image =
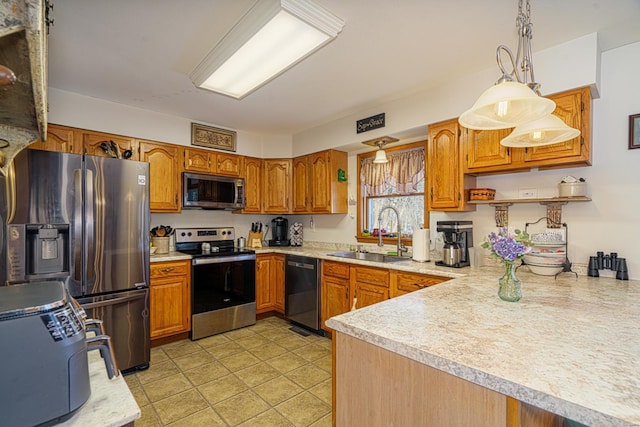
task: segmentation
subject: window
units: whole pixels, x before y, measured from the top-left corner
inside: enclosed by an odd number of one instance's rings
[[[403,238],[410,242],[414,230],[426,223],[424,194],[425,186],[425,141],[386,149],[389,162],[385,164],[373,164],[374,152],[366,153],[358,155],[358,173],[360,180],[358,191],[359,198],[358,223],[357,241],[377,241],[377,236],[374,236],[374,229],[383,229],[383,237],[392,240],[397,238],[397,219],[392,210],[385,210],[379,222],[380,213],[383,207],[391,206],[397,209],[400,215],[401,231]]]

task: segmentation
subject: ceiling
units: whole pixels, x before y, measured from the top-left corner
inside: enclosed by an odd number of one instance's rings
[[[517,41],[515,26],[517,0],[397,0],[315,0],[345,21],[345,27],[336,40],[244,99],[238,100],[195,88],[187,75],[256,0],[189,0],[185,1],[153,0],[52,0],[54,25],[49,33],[49,87],[242,131],[269,134],[292,134],[436,85],[453,77],[494,66],[496,45],[505,44],[515,49]],[[607,50],[640,40],[640,0],[530,0],[534,52],[598,31],[602,49]]]

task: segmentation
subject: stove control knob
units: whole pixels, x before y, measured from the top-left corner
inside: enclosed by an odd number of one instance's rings
[[[226,232],[224,229],[222,232],[223,237],[225,235],[226,233]]]
[[[181,236],[183,237],[187,234],[185,232],[181,232]]]
[[[186,234],[190,237],[193,235],[191,234],[193,233],[189,232]]]

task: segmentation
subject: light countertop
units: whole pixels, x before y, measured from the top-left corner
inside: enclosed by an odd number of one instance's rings
[[[534,275],[521,268],[516,275],[522,280],[523,298],[517,303],[504,302],[497,297],[498,279],[504,271],[493,267],[465,269],[466,276],[332,318],[326,324],[336,330],[546,410],[588,425],[601,426],[610,425],[623,426],[640,425],[640,281],[627,281],[562,274],[557,278]]]
[[[86,403],[70,418],[56,426],[73,427],[97,426],[104,427],[114,427],[126,425],[141,417],[141,412],[122,375],[109,379],[107,375],[105,364],[98,351],[89,351],[88,354],[91,394]]]

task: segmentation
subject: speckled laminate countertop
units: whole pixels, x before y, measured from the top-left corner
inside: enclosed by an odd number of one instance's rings
[[[592,426],[640,426],[640,281],[621,281],[605,278],[580,277],[564,274],[556,278],[533,275],[521,269],[518,273],[523,285],[523,299],[517,303],[504,302],[497,297],[498,279],[503,272],[493,266],[465,270],[466,276],[330,319],[327,324],[334,329],[496,391],[549,411]]]
[[[112,379],[108,378],[104,362],[98,351],[90,351],[88,354],[91,394],[87,401],[71,418],[55,426],[74,427],[96,426],[107,427],[113,427],[122,426],[132,422],[140,417],[141,412],[122,375]]]

